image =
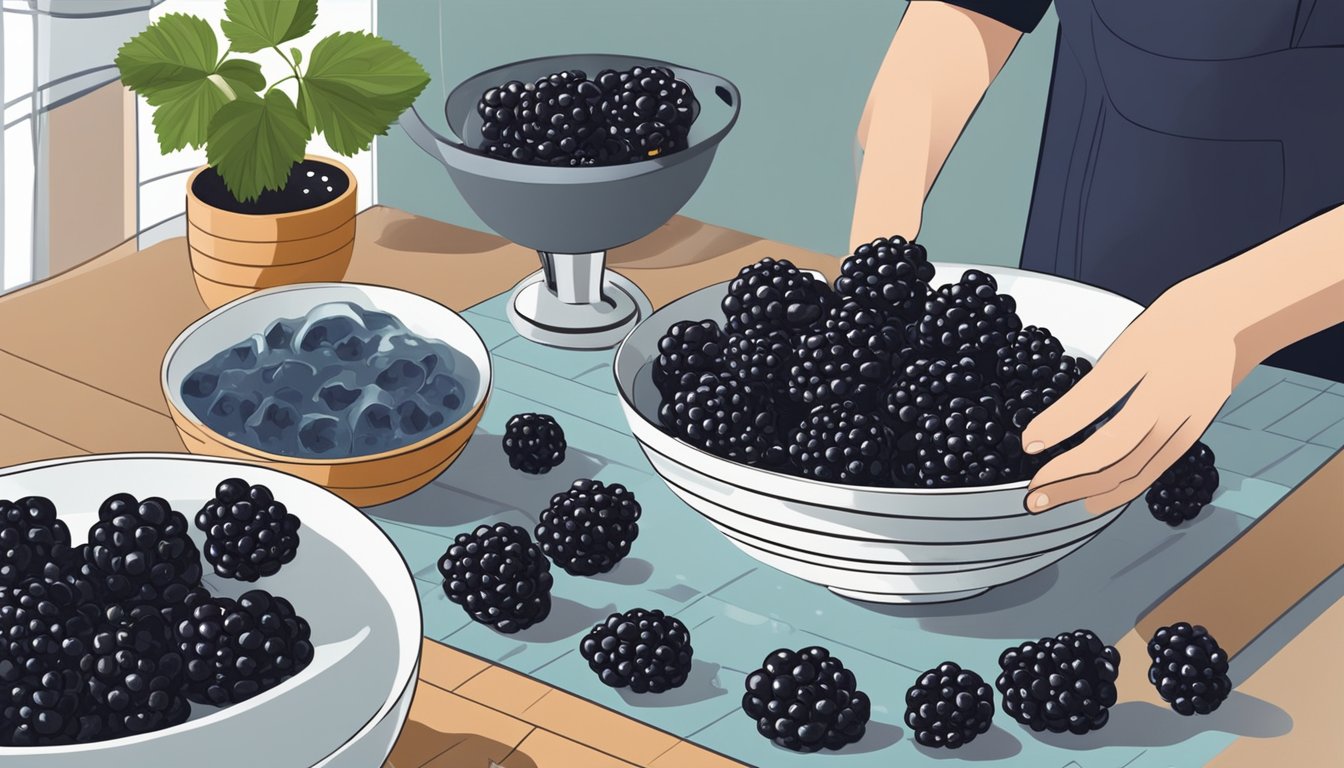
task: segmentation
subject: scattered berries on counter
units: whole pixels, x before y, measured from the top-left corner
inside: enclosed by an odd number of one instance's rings
[[[166,500],[155,496],[139,501],[128,493],[118,493],[105,500],[99,508],[99,521],[90,528],[82,573],[102,591],[107,601],[120,603],[129,608],[137,604],[145,604],[161,607],[180,604],[188,592],[199,585],[202,573],[199,551],[189,534],[190,525],[183,514],[172,509]]]
[[[1211,449],[1201,441],[1197,441],[1190,449],[1155,481],[1145,495],[1145,500],[1153,517],[1173,527],[1194,519],[1205,506],[1210,503],[1219,483],[1219,473],[1215,466],[1215,456]]]
[[[544,474],[565,461],[567,446],[564,431],[553,416],[536,413],[522,413],[512,416],[507,423],[502,443],[511,468],[531,474]]]
[[[721,307],[727,321],[727,331],[734,333],[757,327],[794,333],[802,332],[821,320],[835,298],[829,285],[784,259],[776,260],[768,257],[743,268],[730,283]]]
[[[300,519],[277,500],[265,485],[250,485],[240,478],[229,478],[218,484],[214,497],[204,505],[195,518],[195,526],[207,535],[203,554],[218,576],[250,582],[273,575],[294,559],[299,543]]]
[[[996,682],[1004,712],[1033,731],[1068,732],[1080,735],[1104,727],[1109,719],[1109,708],[1117,702],[1116,682],[1120,660],[1119,654],[1114,647],[1106,645],[1091,631],[1080,629],[1051,638],[1044,638],[1005,650],[999,661],[1002,671]]]
[[[677,391],[672,398],[664,400],[659,410],[660,421],[672,435],[709,452],[742,464],[754,465],[775,463],[780,459],[779,450],[771,447],[776,444],[776,418],[764,389],[740,382],[727,374],[703,373],[694,387]]]
[[[629,687],[634,693],[661,693],[685,684],[692,667],[693,651],[689,630],[681,621],[658,610],[650,611],[636,608],[622,613],[613,613],[602,623],[595,626],[581,641],[580,653],[604,684],[616,688]]]
[[[589,479],[575,480],[568,490],[554,495],[535,529],[536,540],[545,555],[555,564],[571,575],[588,576],[608,572],[629,553],[633,542],[639,534],[640,505],[633,494],[620,484],[609,484]]]
[[[942,285],[926,299],[922,317],[913,326],[913,341],[923,349],[936,353],[975,353],[992,361],[1000,349],[1008,345],[1008,335],[1022,329],[1022,323],[1016,312],[1016,303],[1012,296],[998,293],[996,280],[989,274],[974,269],[965,271],[958,282]]]
[[[859,410],[852,401],[819,406],[807,415],[802,423],[789,434],[788,451],[790,459],[798,474],[811,479],[850,485],[884,485],[890,483],[892,470],[890,459],[893,434],[877,414]]]
[[[221,706],[239,703],[268,690],[303,670],[313,660],[314,650],[307,621],[297,614],[288,600],[259,589],[246,592],[236,600],[220,596],[211,596],[203,589],[192,590],[185,600],[186,615],[175,628],[175,638],[185,663],[186,695],[193,702]]]
[[[870,715],[870,701],[865,693],[858,690],[854,674],[824,648],[810,647],[796,651],[781,648],[766,657],[761,668],[747,675],[742,705],[744,711],[756,721],[759,733],[781,747],[800,752],[815,752],[821,749],[838,749],[863,738]]]
[[[25,579],[40,575],[48,563],[59,561],[68,553],[71,543],[70,533],[64,522],[58,519],[56,509],[50,500],[39,496],[29,496],[16,501],[0,500],[0,587],[11,586]]]
[[[470,533],[459,534],[438,562],[438,568],[444,579],[443,588],[448,599],[462,606],[473,620],[493,627],[499,632],[510,634],[526,629],[546,618],[550,614],[553,579],[547,559],[524,528],[503,523],[492,526],[481,525]]]
[[[1000,404],[995,396],[982,396],[978,398],[955,397],[934,413],[924,415],[915,426],[917,484],[928,488],[973,487],[1013,482],[1020,479],[1022,450],[1019,434],[1012,430]]]
[[[80,660],[80,668],[87,680],[87,692],[92,704],[104,717],[102,738],[113,738],[155,731],[185,722],[190,713],[190,706],[183,694],[186,664],[175,640],[174,628],[159,610],[147,605],[139,605],[127,610],[117,604],[106,609],[104,620],[94,632],[87,651]]]
[[[665,396],[669,397],[678,391],[694,387],[701,374],[717,371],[724,352],[723,335],[719,325],[713,320],[696,321],[681,321],[673,324],[658,342],[659,353],[653,364],[652,374],[654,383]]]
[[[854,300],[867,307],[902,325],[919,320],[929,289],[929,283],[935,276],[935,267],[929,261],[924,247],[897,236],[889,238],[881,238],[860,246],[843,261],[840,274],[835,283],[835,290],[841,297]]]
[[[893,373],[894,364],[900,353],[900,343],[895,329],[876,312],[851,301],[832,308],[814,331],[801,336],[789,374],[787,389],[789,400],[807,407],[848,400],[864,406],[876,406],[881,392]]]
[[[1231,692],[1232,684],[1229,675],[1229,656],[1204,627],[1181,622],[1158,629],[1148,644],[1148,653],[1152,662],[1149,669],[1149,681],[1153,684],[1164,701],[1168,702],[1173,710],[1184,716],[1209,714],[1218,708]]]
[[[993,689],[975,671],[963,670],[958,664],[948,661],[923,673],[907,692],[905,722],[912,730],[917,743],[927,747],[957,749],[989,730],[994,712]]]

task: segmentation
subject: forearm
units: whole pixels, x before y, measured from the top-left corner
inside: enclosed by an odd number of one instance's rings
[[[939,2],[911,2],[876,77],[859,128],[859,140],[865,151],[859,182],[851,236],[852,245],[897,233],[911,238],[918,232],[924,199],[968,119],[1021,36],[1017,30],[973,12]]]

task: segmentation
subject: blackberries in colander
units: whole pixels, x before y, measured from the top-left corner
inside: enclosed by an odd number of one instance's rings
[[[0,500],[0,587],[13,585],[24,579],[40,575],[48,563],[59,561],[68,553],[71,543],[70,533],[65,523],[57,518],[56,508],[49,499],[37,496],[29,496],[16,501]]]
[[[763,387],[742,383],[727,374],[703,373],[693,387],[677,391],[670,399],[664,399],[659,410],[660,421],[670,434],[704,450],[739,463],[751,465],[777,463],[783,456],[777,456],[776,418],[771,405],[771,399]]]
[[[1109,716],[1109,708],[1117,702],[1116,682],[1120,660],[1119,654],[1114,647],[1106,645],[1091,631],[1080,629],[1051,638],[1044,638],[1005,650],[998,661],[1002,670],[996,682],[1004,712],[1033,731],[1068,732],[1080,735],[1106,726]]]
[[[571,160],[584,158],[595,164],[598,144],[605,138],[604,121],[595,104],[601,91],[578,70],[550,74],[530,83],[512,81],[486,91],[476,107],[483,120],[481,131],[487,153],[518,162],[535,162],[544,164],[571,165]]]
[[[1149,680],[1172,709],[1181,715],[1208,714],[1216,710],[1232,691],[1232,684],[1229,675],[1229,656],[1204,627],[1181,622],[1157,630],[1148,645],[1148,653],[1152,662],[1149,669]]]
[[[809,407],[846,400],[868,407],[876,406],[881,392],[890,379],[901,345],[896,329],[874,311],[851,301],[831,308],[824,320],[815,330],[802,336],[796,350],[787,385],[789,399]]]
[[[721,307],[727,319],[727,330],[732,333],[758,327],[794,333],[804,331],[822,319],[825,311],[834,301],[834,296],[828,284],[799,269],[787,259],[775,260],[768,257],[741,269],[737,277],[731,281]]]
[[[608,572],[628,554],[639,532],[638,523],[642,510],[633,493],[618,483],[606,484],[592,479],[579,479],[568,490],[554,495],[535,529],[536,539],[543,552],[553,563],[573,576],[588,576]]]
[[[741,382],[782,389],[786,384],[796,353],[793,341],[788,333],[764,327],[753,327],[728,335],[723,344],[723,354],[726,370]]]
[[[1211,449],[1203,442],[1197,441],[1182,457],[1162,474],[1146,493],[1145,500],[1153,517],[1173,527],[1194,519],[1205,506],[1210,503],[1219,483],[1219,473],[1214,465],[1215,457]]]
[[[842,297],[853,300],[903,325],[919,319],[936,269],[929,261],[924,247],[898,236],[881,238],[860,246],[843,261],[840,274],[835,283],[835,291]]]
[[[837,749],[863,738],[870,715],[869,697],[858,689],[854,674],[824,648],[810,647],[798,651],[780,649],[766,657],[761,668],[747,676],[742,704],[743,710],[756,721],[758,732],[781,747],[800,752],[815,752],[821,749]]]
[[[193,702],[221,706],[242,702],[268,690],[303,670],[312,660],[314,653],[308,622],[297,614],[288,600],[259,589],[246,592],[236,600],[220,596],[212,596],[202,589],[192,590],[185,600],[186,613],[175,629],[175,639],[185,664],[185,695]]]
[[[202,569],[199,552],[189,533],[189,523],[183,514],[172,509],[166,500],[155,496],[139,501],[128,493],[118,493],[105,500],[99,508],[99,519],[90,530],[82,573],[94,582],[106,601],[121,603],[127,607],[137,604],[148,604],[162,607],[180,603],[189,591],[200,584]]]
[[[473,620],[493,627],[500,632],[510,634],[526,629],[546,618],[550,614],[553,579],[549,562],[524,528],[497,522],[494,526],[481,525],[470,533],[459,534],[438,562],[438,568],[444,579],[443,588],[449,600],[462,606]]]
[[[653,382],[666,397],[678,391],[693,387],[701,373],[717,371],[724,353],[723,334],[718,324],[712,320],[697,321],[679,321],[670,326],[658,343],[658,355],[654,361],[652,371]]]
[[[989,274],[974,269],[966,271],[957,282],[941,286],[927,298],[921,318],[912,326],[913,341],[925,350],[937,353],[976,353],[992,361],[999,349],[1007,345],[1009,334],[1022,329],[1022,323],[1016,312],[1016,303],[1012,296],[998,293],[996,280]]]
[[[916,455],[917,484],[928,488],[973,487],[1012,482],[1019,479],[1022,469],[1021,435],[1013,430],[997,398],[991,394],[978,397],[954,397],[935,412],[921,416],[913,432]]]
[[[616,688],[628,687],[633,693],[661,693],[685,684],[692,667],[693,651],[689,630],[681,621],[658,610],[646,610],[637,608],[621,613],[613,613],[602,623],[595,626],[581,641],[580,653],[604,684]]]
[[[801,424],[789,434],[788,453],[792,464],[798,474],[811,479],[850,485],[890,485],[893,469],[889,460],[895,436],[876,413],[862,411],[853,403],[847,401],[819,406],[807,415]]]
[[[277,500],[265,485],[250,485],[240,478],[229,478],[218,484],[214,497],[204,505],[195,518],[195,526],[207,535],[203,554],[219,576],[250,582],[276,574],[281,567],[294,559],[299,543],[300,519]]]
[[[689,132],[696,115],[698,104],[690,86],[676,77],[672,70],[659,66],[643,67],[637,66],[624,71],[604,70],[594,78],[601,95],[599,107],[604,116],[609,136],[629,147],[634,156],[652,157],[682,149],[687,145]]]
[[[523,413],[512,416],[506,424],[502,445],[512,468],[531,474],[545,474],[565,460],[567,446],[564,431],[552,415],[534,413]]]
[[[907,692],[905,722],[912,730],[917,743],[927,747],[957,749],[989,730],[994,712],[992,687],[976,673],[949,661],[923,673]]]
[[[174,628],[158,609],[143,604],[127,610],[117,604],[106,609],[104,620],[94,632],[87,651],[80,660],[80,669],[86,680],[86,689],[91,704],[103,720],[102,739],[152,732],[185,722],[190,713],[190,706],[183,694],[186,667],[175,639]]]

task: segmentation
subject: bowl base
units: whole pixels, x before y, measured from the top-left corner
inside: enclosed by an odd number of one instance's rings
[[[517,333],[524,338],[549,346],[568,349],[591,350],[607,349],[619,344],[640,320],[652,313],[651,304],[643,292],[629,280],[618,274],[602,270],[600,295],[593,297],[592,303],[566,303],[550,288],[547,273],[543,270],[528,276],[516,286],[509,298],[506,312]]]
[[[936,593],[906,594],[876,593],[828,587],[830,591],[840,596],[857,601],[886,604],[927,604],[953,602],[971,598],[987,592],[989,588],[979,588],[957,591]]]

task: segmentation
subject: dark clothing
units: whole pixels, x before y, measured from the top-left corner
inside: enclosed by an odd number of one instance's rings
[[[1050,7],[1052,0],[944,0],[950,4],[970,10],[993,19],[1025,33],[1033,31]]]

